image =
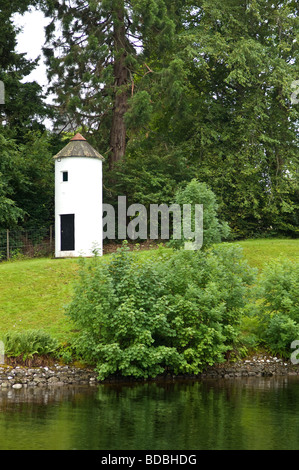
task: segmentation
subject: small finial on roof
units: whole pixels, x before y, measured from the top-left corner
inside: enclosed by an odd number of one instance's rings
[[[86,139],[79,133],[78,133],[70,140],[73,141],[86,141]]]

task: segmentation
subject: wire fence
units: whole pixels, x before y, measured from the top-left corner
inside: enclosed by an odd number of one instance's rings
[[[20,259],[24,257],[32,258],[50,256],[54,254],[54,233],[53,226],[52,227],[35,230],[25,230],[21,229],[15,230],[0,230],[0,261],[15,259]]]

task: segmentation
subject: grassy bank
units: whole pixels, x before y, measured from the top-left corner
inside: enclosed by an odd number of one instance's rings
[[[18,331],[33,329],[42,329],[60,341],[67,341],[74,333],[75,327],[67,319],[64,312],[64,307],[70,300],[72,293],[73,285],[78,273],[78,261],[74,259],[31,259],[19,261],[6,262],[0,263],[0,334],[13,330]],[[299,260],[299,240],[284,240],[264,239],[262,240],[249,240],[237,243],[244,248],[244,254],[251,266],[257,266],[260,271],[267,262],[273,259],[286,258],[293,260]],[[136,256],[147,257],[155,254],[155,250],[151,251],[136,252]],[[106,255],[101,259],[105,260],[110,255]]]
[[[253,239],[240,242],[237,243],[243,247],[244,255],[252,267],[257,267],[260,271],[265,264],[272,260],[276,260],[282,258],[286,258],[295,261],[299,261],[299,240],[291,239]]]
[[[5,262],[0,265],[0,334],[9,330],[20,331],[30,329],[43,329],[58,339],[63,340],[71,335],[72,326],[67,320],[64,314],[64,307],[71,297],[73,281],[76,277],[78,270],[77,260],[67,259],[56,260],[52,259],[31,259],[21,261]]]

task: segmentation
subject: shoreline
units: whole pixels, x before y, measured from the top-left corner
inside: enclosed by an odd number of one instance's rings
[[[43,387],[73,385],[87,385],[92,386],[100,384],[117,384],[155,382],[186,380],[225,379],[230,379],[246,377],[265,377],[295,375],[299,375],[299,365],[293,364],[289,361],[284,360],[277,357],[264,354],[254,356],[233,362],[229,361],[211,366],[201,373],[197,375],[190,375],[182,374],[176,375],[168,374],[149,379],[139,379],[127,377],[111,377],[102,381],[98,380],[96,372],[91,368],[56,364],[43,366],[5,365],[7,364],[0,365],[0,389],[10,388],[17,389],[32,387]]]
[[[202,378],[212,378],[212,377],[228,379],[228,378],[251,377],[266,377],[292,375],[299,375],[299,364],[293,364],[291,361],[282,359],[276,356],[272,356],[267,354],[256,354],[249,358],[242,359],[235,362],[228,362],[211,366],[205,371],[201,375]]]

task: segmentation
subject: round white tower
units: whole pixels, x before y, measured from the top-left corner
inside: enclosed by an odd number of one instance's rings
[[[102,162],[103,158],[96,150],[92,148],[81,134],[76,134],[64,148],[54,157],[55,161],[55,254],[56,258],[63,257],[94,256],[95,250],[102,255]]]

